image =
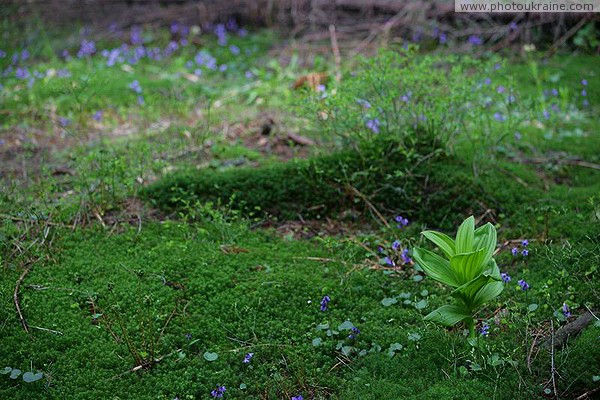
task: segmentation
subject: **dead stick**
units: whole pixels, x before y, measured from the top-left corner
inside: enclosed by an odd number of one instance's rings
[[[551,352],[551,376],[554,393],[555,398],[558,399],[558,395],[555,377],[556,370],[555,366],[554,351],[554,331],[553,320],[551,320],[551,337],[552,345],[550,350]]]
[[[336,72],[336,80],[338,83],[341,79],[341,57],[338,43],[337,39],[335,26],[333,24],[329,26],[329,30],[331,41],[332,50],[334,55],[335,64]]]
[[[17,281],[16,284],[13,297],[15,307],[21,323],[26,333],[30,333],[28,325],[25,319],[21,310],[19,299],[18,295],[20,291],[20,287],[24,279],[29,272],[31,268],[27,266]]]
[[[354,187],[349,185],[349,186],[355,194],[361,198],[383,223],[387,228],[391,227],[387,221],[377,209],[368,199],[364,194]]]

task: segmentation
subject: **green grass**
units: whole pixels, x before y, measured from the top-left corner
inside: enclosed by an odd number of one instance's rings
[[[464,109],[463,128],[447,144],[409,126],[387,126],[382,138],[364,139],[366,113],[356,105],[363,82],[377,81],[378,75],[348,61],[340,87],[328,83],[326,100],[291,88],[294,79],[307,72],[333,69],[327,60],[319,59],[309,71],[295,55],[285,67],[266,52],[277,39],[269,31],[231,40],[243,49],[253,49],[252,55],[236,58],[205,35],[196,49],[183,49],[169,60],[108,69],[101,57],[63,62],[56,55],[64,47],[76,52],[80,38],[30,27],[30,70],[69,68],[72,77],[38,79],[30,89],[10,76],[1,92],[2,136],[12,141],[17,130],[58,141],[75,139],[56,149],[39,149],[33,140],[5,160],[17,170],[3,175],[0,196],[0,336],[0,366],[44,372],[43,380],[30,384],[0,374],[0,398],[86,399],[90,398],[183,399],[208,398],[217,385],[226,385],[225,399],[289,399],[300,394],[306,399],[546,399],[545,389],[551,389],[551,355],[544,350],[530,352],[535,335],[538,342],[566,323],[560,309],[566,301],[574,316],[599,307],[600,219],[600,143],[596,138],[600,85],[595,56],[557,56],[545,61],[532,57],[501,62],[456,58],[466,83],[491,78],[468,97],[475,102],[493,99],[489,108]],[[494,222],[499,232],[498,266],[513,277],[499,297],[477,313],[478,324],[490,324],[490,333],[471,348],[461,327],[449,330],[422,321],[423,315],[448,302],[449,291],[409,265],[396,269],[385,268],[384,255],[399,258],[389,247],[397,239],[403,248],[426,245],[418,233],[427,227],[453,234],[459,221],[470,214]],[[561,397],[575,397],[598,386],[598,322],[555,351],[556,381]],[[277,154],[244,144],[244,137],[230,139],[224,134],[243,126],[252,136],[260,130],[251,124],[264,113],[277,116],[276,133],[297,132],[320,141],[306,158],[282,162]],[[196,83],[185,77],[186,64],[201,47],[229,65],[227,72],[205,72]],[[345,234],[297,240],[283,228],[301,218],[315,218]],[[436,86],[418,88],[421,94],[446,92],[439,79],[417,63],[403,82]],[[504,110],[497,86],[514,87],[518,101],[509,121],[494,121],[493,111]],[[353,147],[341,147],[332,127],[338,117],[346,119],[349,134],[364,135]],[[16,315],[12,292],[24,268],[29,268],[18,297],[32,334],[25,334]],[[560,110],[543,117],[552,100],[543,91],[558,88]],[[512,257],[509,249],[529,238],[529,257]],[[7,39],[9,55],[0,66],[6,68],[13,50],[24,48],[17,34]],[[146,102],[142,107],[128,86],[136,78],[142,85]],[[348,320],[362,331],[354,341],[338,326]],[[358,189],[392,226],[383,227],[371,207],[349,187]],[[333,89],[339,90],[353,113],[341,114]],[[392,218],[399,213],[412,220],[407,228],[397,229]],[[265,213],[277,217],[278,229],[256,228],[265,222]],[[97,109],[105,110],[105,120],[97,125],[89,119]],[[130,372],[141,360],[161,359],[147,368]],[[73,125],[59,130],[55,118],[70,117]],[[583,106],[581,79],[587,79],[588,108]],[[54,175],[55,166],[68,166],[74,175]],[[153,43],[165,45],[169,35],[154,32]],[[319,311],[324,295],[332,297],[327,312]],[[98,49],[115,46],[113,39],[97,42]],[[171,217],[147,211],[158,204]],[[353,85],[344,86],[352,71],[359,74]],[[523,292],[516,282],[525,279],[532,288]],[[204,359],[206,351],[219,354],[215,362]],[[249,365],[241,362],[248,351],[255,353]],[[444,123],[434,135],[449,136]],[[41,161],[35,158],[41,150],[49,152]],[[142,197],[146,205],[130,207]],[[394,80],[403,70],[389,72]],[[244,159],[241,168],[230,161]]]

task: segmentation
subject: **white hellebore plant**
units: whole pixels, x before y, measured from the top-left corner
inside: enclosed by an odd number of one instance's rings
[[[415,248],[413,252],[414,259],[430,278],[455,288],[451,294],[455,300],[454,304],[445,305],[425,316],[425,320],[436,322],[448,326],[452,326],[462,321],[469,327],[471,339],[475,337],[475,323],[473,316],[478,309],[501,293],[503,286],[499,269],[492,256],[496,247],[497,234],[494,226],[489,223],[476,229],[474,217],[470,216],[460,225],[455,240],[442,233],[433,231],[425,231],[421,233],[444,252],[445,258],[423,248]]]

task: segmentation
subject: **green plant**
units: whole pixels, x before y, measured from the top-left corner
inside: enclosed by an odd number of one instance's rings
[[[442,306],[426,316],[425,320],[431,321],[445,325],[452,326],[462,321],[469,327],[470,338],[475,338],[475,324],[473,316],[477,309],[500,294],[503,289],[499,268],[492,256],[496,246],[497,235],[494,226],[489,223],[475,230],[474,216],[470,216],[459,227],[455,241],[443,233],[432,231],[424,231],[423,235],[435,244],[443,251],[447,258],[442,257],[430,251],[420,248],[414,248],[414,258],[429,277],[455,288],[451,295],[456,299],[455,304]]]

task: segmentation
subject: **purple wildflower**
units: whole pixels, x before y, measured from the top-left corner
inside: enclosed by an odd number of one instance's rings
[[[252,71],[249,70],[245,72],[245,76],[247,79],[251,79],[254,78],[254,73],[253,75]]]
[[[234,55],[239,55],[240,53],[240,49],[239,47],[235,45],[231,45],[229,48],[230,52]]]
[[[226,389],[226,387],[224,386],[218,386],[215,390],[211,391],[211,396],[217,398],[222,398]]]
[[[550,117],[550,114],[545,108],[542,113],[544,118],[547,119],[551,118]]]
[[[510,23],[509,26],[510,31],[515,31],[519,28],[518,27],[517,23],[513,21],[513,22]]]
[[[26,49],[24,49],[21,53],[21,59],[22,61],[26,61],[30,56],[30,52]]]
[[[505,90],[506,90],[504,86],[500,85],[496,88],[497,93],[501,94],[505,92]]]
[[[302,395],[297,395],[299,396],[294,396],[290,399],[293,400],[304,400]]]
[[[143,105],[145,104],[145,100],[143,96],[142,95],[138,95],[140,96],[137,96],[137,101],[139,105]]]
[[[489,325],[485,324],[480,328],[480,331],[479,331],[482,336],[487,336],[489,333]]]
[[[581,82],[581,83],[583,86],[587,86],[588,85],[588,81],[585,79],[584,78]]]
[[[366,125],[366,127],[375,133],[379,133],[380,131],[379,126],[380,128],[380,123],[379,119],[376,118],[374,119],[367,120]]]
[[[21,79],[27,79],[30,75],[30,74],[27,68],[24,68],[18,67],[16,70],[15,74],[16,78]]]
[[[408,104],[409,103],[412,96],[412,92],[408,91],[405,95],[401,96],[401,100],[406,103]]]
[[[142,91],[141,85],[140,85],[138,80],[134,80],[128,87],[136,93],[141,95]]]
[[[511,279],[510,275],[507,274],[509,273],[501,273],[501,278],[504,283],[507,283],[511,281]]]
[[[525,239],[521,242],[522,246],[527,247],[529,245],[529,241],[526,239]]]
[[[395,264],[393,260],[388,256],[387,255],[384,259],[385,264],[389,265],[390,266],[395,266]]]
[[[6,52],[0,49],[0,58],[5,58],[7,54]]]
[[[529,289],[530,287],[530,285],[524,280],[522,279],[518,281],[518,283],[522,290],[525,291]]]
[[[348,337],[350,339],[355,339],[358,334],[360,334],[361,331],[357,328],[352,326],[351,333]]]
[[[361,99],[357,99],[357,101],[356,101],[358,104],[366,109],[367,109],[371,108],[371,104],[366,100]]]
[[[378,253],[383,253],[384,251],[384,250],[383,246],[379,245],[378,245],[377,249]]]
[[[187,340],[191,340],[193,336],[192,335],[191,333],[187,333],[184,335]]]
[[[173,22],[170,27],[170,32],[173,34],[175,34],[179,32],[179,23],[177,22]]]
[[[479,36],[475,35],[471,35],[468,40],[468,41],[470,44],[475,46],[483,44],[483,40]]]
[[[586,89],[582,89],[581,94],[581,96],[586,97],[587,95],[587,93]]]
[[[83,58],[89,56],[90,56],[96,52],[96,46],[94,41],[83,39],[81,43],[80,49],[77,53],[77,57],[79,58]]]
[[[511,250],[511,252],[513,256],[517,256],[518,252],[518,249],[514,247]]]
[[[392,244],[392,248],[395,252],[396,251],[399,249],[400,245],[401,244],[399,240],[395,240]]]
[[[61,127],[65,127],[71,124],[71,121],[68,119],[63,117],[59,117],[58,119]]]
[[[252,358],[254,354],[254,353],[251,352],[251,353],[246,354],[242,362],[245,363],[250,363],[250,361]]]
[[[320,304],[320,310],[324,312],[325,311],[327,310],[328,306],[328,304],[331,300],[329,296],[327,295],[325,296],[324,296]]]
[[[407,264],[411,262],[412,260],[409,255],[409,251],[408,249],[404,249],[401,253],[402,260],[404,264]]]
[[[398,223],[397,228],[402,228],[408,225],[409,224],[409,220],[408,219],[403,217],[400,215],[399,215],[395,217],[395,221]]]
[[[144,42],[142,35],[142,30],[141,28],[137,26],[132,26],[131,31],[130,38],[131,44],[136,45],[134,46],[142,45]]]
[[[445,33],[441,33],[439,36],[439,42],[440,44],[444,44],[447,43],[447,34]]]
[[[505,120],[505,118],[501,113],[497,112],[494,115],[494,119],[495,119],[500,122],[506,121]]]
[[[484,84],[486,85],[490,85],[491,83],[491,79],[489,78],[485,78],[484,80]]]
[[[563,315],[567,318],[571,317],[571,313],[569,309],[569,306],[565,303],[563,303],[562,307],[562,311]]]
[[[522,138],[522,134],[519,132],[515,132],[514,136],[516,140],[521,140]]]
[[[527,249],[523,249],[521,252],[522,256],[527,257],[529,254],[529,250]]]
[[[320,84],[315,87],[316,92],[325,92],[326,90],[326,86],[321,84]]]
[[[553,88],[552,90],[551,88],[551,92],[553,96],[558,96],[559,93],[557,89]]]
[[[100,122],[102,120],[103,116],[103,111],[101,110],[99,110],[95,112],[92,117],[95,121]]]

